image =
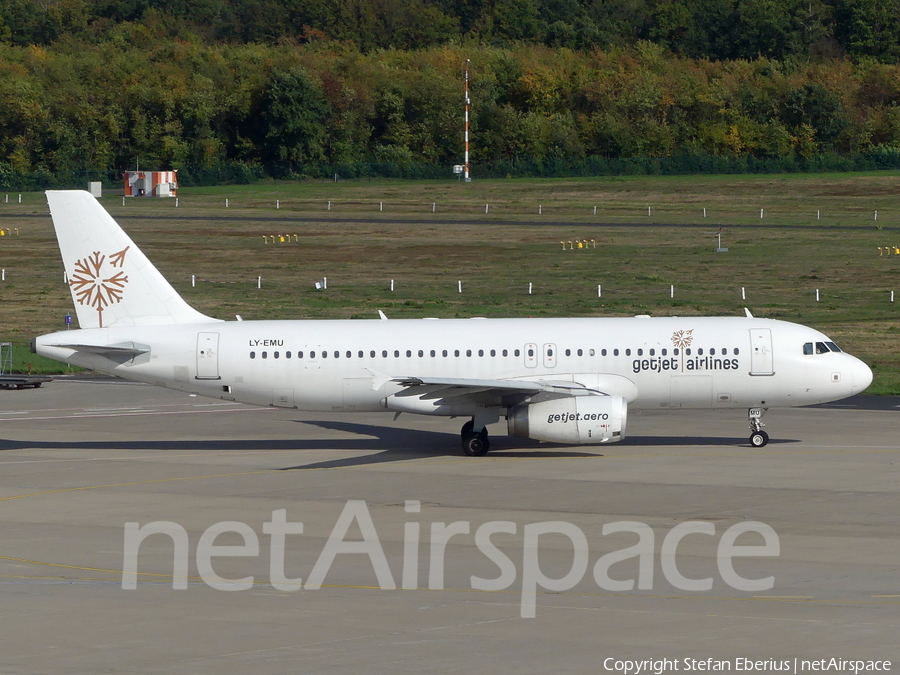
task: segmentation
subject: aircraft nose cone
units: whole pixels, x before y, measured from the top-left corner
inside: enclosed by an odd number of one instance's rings
[[[862,361],[854,357],[855,362],[852,369],[852,384],[854,393],[860,393],[870,386],[873,380],[873,374],[871,369]]]

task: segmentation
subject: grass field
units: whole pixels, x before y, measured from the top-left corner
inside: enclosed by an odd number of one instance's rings
[[[310,181],[182,190],[176,208],[174,199],[148,200],[105,196],[102,201],[185,298],[202,311],[221,318],[375,318],[380,308],[391,317],[690,315],[742,315],[745,305],[756,315],[795,321],[819,328],[873,366],[876,378],[871,391],[900,393],[900,318],[900,256],[879,255],[878,247],[900,246],[900,173],[671,177],[474,181],[470,184],[430,181]],[[40,371],[48,367],[24,348],[33,335],[61,329],[71,303],[43,194],[35,193],[0,201],[0,228],[13,233],[0,237],[0,266],[6,269],[6,281],[0,284],[3,318],[0,340],[15,342],[18,367]],[[560,242],[593,240],[586,249],[564,250]],[[715,253],[719,227],[728,253]],[[327,276],[328,290],[315,291],[313,283]],[[284,243],[265,243],[273,235],[289,235]]]

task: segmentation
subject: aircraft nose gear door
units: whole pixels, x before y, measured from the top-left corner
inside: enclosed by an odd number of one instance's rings
[[[218,349],[219,333],[198,332],[196,357],[197,371],[196,379],[204,380],[216,380],[220,379],[218,368]]]
[[[754,329],[750,331],[751,345],[751,365],[750,374],[756,376],[769,376],[774,375],[773,362],[772,337],[770,329]]]

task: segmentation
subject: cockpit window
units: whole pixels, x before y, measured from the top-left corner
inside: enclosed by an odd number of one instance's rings
[[[832,352],[841,352],[842,350],[833,342],[827,342],[825,343]]]
[[[812,355],[813,353],[813,343],[809,342],[803,345],[803,354],[806,355]]]
[[[816,354],[819,354],[828,353],[829,351],[828,347],[826,346],[824,342],[816,342]]]

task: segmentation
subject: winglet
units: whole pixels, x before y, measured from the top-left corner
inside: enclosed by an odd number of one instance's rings
[[[745,307],[745,312],[746,318],[754,318],[749,309]]]
[[[383,311],[379,309],[378,312],[379,316],[381,320],[388,320],[388,318],[384,313]]]

